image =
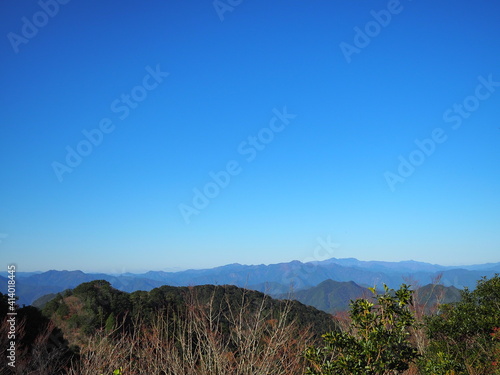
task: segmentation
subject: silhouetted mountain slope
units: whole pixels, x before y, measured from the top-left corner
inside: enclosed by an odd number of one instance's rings
[[[289,295],[280,295],[279,298],[293,298],[307,305],[313,306],[323,311],[334,314],[340,311],[347,311],[351,301],[360,298],[369,298],[373,296],[372,292],[366,288],[360,286],[353,282],[339,282],[331,280],[327,280],[314,287],[296,292]],[[448,287],[441,285],[436,285],[430,284],[414,290],[414,303],[421,307],[425,313],[431,312],[435,308],[438,303],[450,303],[459,301],[461,296],[460,290],[452,286]]]
[[[414,299],[416,303],[418,303],[425,313],[435,312],[438,304],[442,304],[453,303],[460,301],[461,297],[461,291],[453,286],[446,286],[433,284],[429,284],[424,286],[417,289],[414,293]]]
[[[53,299],[57,296],[57,293],[50,293],[40,297],[33,301],[31,305],[40,309],[42,309],[45,305],[45,304]]]
[[[373,294],[366,288],[364,288],[353,282],[338,282],[329,279],[312,288],[295,292],[289,296],[307,305],[313,306],[326,312],[334,314],[339,311],[346,311],[349,307],[350,301],[358,298],[371,296]]]

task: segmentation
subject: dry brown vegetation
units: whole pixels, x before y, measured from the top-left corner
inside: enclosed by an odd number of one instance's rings
[[[30,328],[26,318],[22,318],[16,325],[16,353],[15,368],[9,367],[5,361],[0,362],[0,375],[14,374],[25,375],[52,375],[61,373],[69,364],[69,356],[67,356],[67,349],[61,341],[62,337],[60,332],[52,322],[43,325],[39,332],[34,332],[33,327]],[[0,325],[0,347],[8,349],[10,340],[8,334],[10,326],[6,317]],[[30,345],[22,345],[25,340],[33,341]],[[5,350],[2,360],[6,359],[7,355]]]
[[[289,305],[280,311],[275,319],[264,312],[264,300],[258,309],[251,309],[248,302],[243,300],[237,308],[231,308],[225,313],[221,313],[211,300],[208,304],[199,304],[193,294],[187,308],[187,319],[172,321],[169,311],[159,312],[151,325],[136,320],[132,332],[124,333],[119,324],[113,332],[101,331],[89,338],[81,352],[80,363],[75,363],[69,373],[75,375],[111,374],[114,370],[121,368],[124,375],[147,374],[189,375],[260,374],[305,374],[305,364],[302,354],[307,346],[311,343],[312,335],[306,327],[299,327],[294,321],[288,322]]]

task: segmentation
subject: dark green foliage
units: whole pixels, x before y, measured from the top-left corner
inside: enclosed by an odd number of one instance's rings
[[[171,323],[186,319],[187,308],[191,305],[212,305],[219,313],[222,327],[228,328],[229,324],[225,320],[229,313],[245,307],[252,311],[256,311],[262,307],[263,313],[271,319],[276,319],[278,312],[282,310],[287,303],[291,306],[291,310],[287,318],[290,323],[293,319],[303,327],[311,326],[311,330],[319,337],[323,332],[336,329],[335,323],[329,315],[309,306],[304,305],[296,301],[282,301],[273,299],[260,292],[243,289],[232,285],[221,286],[207,285],[191,287],[180,287],[164,286],[154,289],[149,292],[139,291],[130,294],[116,290],[107,281],[100,280],[82,284],[72,290],[67,290],[63,296],[59,294],[52,300],[45,304],[43,311],[46,316],[58,316],[68,323],[70,329],[78,329],[88,335],[100,329],[108,328],[107,321],[111,315],[117,324],[125,331],[131,331],[137,319],[146,324],[153,322],[159,311],[163,311],[169,318]],[[66,300],[69,296],[81,305],[81,309],[69,314]]]
[[[68,308],[67,304],[63,301],[62,300],[56,312],[59,317],[63,318],[69,315],[70,313],[69,306]]]
[[[61,294],[57,294],[56,296],[47,302],[45,304],[42,310],[46,316],[51,316],[56,312],[60,305],[63,298]]]
[[[352,303],[350,312],[351,326],[349,332],[333,332],[323,335],[325,346],[321,348],[309,347],[304,355],[309,362],[308,374],[371,374],[396,374],[408,369],[409,365],[417,356],[417,350],[410,344],[408,329],[415,320],[409,308],[412,301],[412,293],[407,285],[403,284],[400,289],[392,293],[385,285],[385,293],[375,296],[376,305],[366,299],[358,299]],[[376,290],[372,289],[374,295]]]
[[[438,315],[427,318],[426,324],[430,341],[429,346],[421,363],[422,371],[427,374],[447,374],[453,371],[457,374],[467,374],[471,368],[478,374],[494,374],[499,372],[494,364],[499,358],[496,348],[498,347],[498,340],[492,336],[496,327],[500,327],[500,278],[498,274],[488,280],[484,278],[478,281],[476,289],[472,291],[465,289],[462,293],[462,299],[459,303],[443,305]]]
[[[113,313],[110,313],[105,323],[105,328],[106,332],[112,332],[116,327],[116,321],[115,317]]]

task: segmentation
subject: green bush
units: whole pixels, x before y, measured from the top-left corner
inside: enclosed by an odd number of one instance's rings
[[[497,332],[496,328],[500,326],[500,278],[498,274],[488,280],[484,278],[478,281],[476,289],[472,291],[465,289],[462,293],[462,299],[459,303],[443,305],[439,314],[426,318],[426,324],[429,340],[429,344],[424,356],[420,362],[421,371],[425,374],[433,375],[460,374],[468,374],[472,372],[476,374],[500,374],[498,367],[499,357]]]
[[[351,320],[350,329],[346,332],[334,332],[323,335],[325,344],[323,348],[310,347],[305,351],[305,356],[309,363],[307,374],[315,375],[340,374],[351,375],[360,374],[395,374],[407,370],[410,364],[417,356],[417,350],[410,344],[408,329],[415,320],[409,308],[412,301],[412,292],[407,285],[403,284],[396,292],[384,285],[385,294],[376,294],[374,288],[370,288],[375,296],[375,304],[366,299],[359,299],[351,303],[350,316]]]

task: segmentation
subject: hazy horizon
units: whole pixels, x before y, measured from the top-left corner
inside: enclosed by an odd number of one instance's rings
[[[158,269],[147,269],[127,270],[123,272],[116,272],[115,270],[109,271],[105,269],[100,270],[96,269],[47,269],[43,270],[39,269],[30,270],[26,270],[16,267],[17,272],[34,273],[42,273],[52,271],[66,271],[70,272],[77,271],[81,271],[85,273],[99,273],[113,275],[121,275],[129,273],[132,274],[140,274],[152,271],[153,272],[179,272],[193,270],[201,270],[221,267],[238,264],[244,266],[258,266],[263,265],[267,266],[275,264],[285,263],[289,263],[294,261],[298,261],[302,263],[317,262],[312,260],[307,262],[303,262],[297,259],[293,259],[288,261],[282,261],[274,263],[253,263],[255,264],[237,263],[239,262],[224,264],[220,264],[213,267],[191,268],[181,268],[177,267]],[[333,258],[325,259],[324,260],[336,259],[339,260],[354,259],[361,262],[372,262],[395,263],[415,262],[419,263],[423,263],[435,266],[449,267],[452,268],[467,267],[479,265],[496,264],[500,263],[500,262],[473,263],[467,264],[440,264],[422,261],[418,261],[411,259],[396,261],[390,261],[370,259],[346,258],[337,258]],[[0,275],[8,272],[0,271]]]

